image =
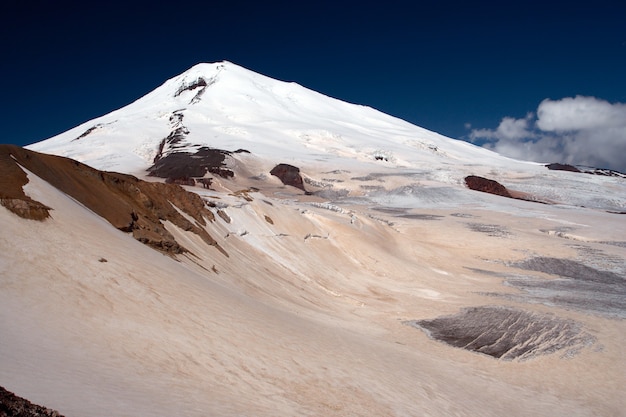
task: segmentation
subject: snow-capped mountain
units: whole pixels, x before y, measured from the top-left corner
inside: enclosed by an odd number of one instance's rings
[[[158,154],[166,155],[173,150],[192,152],[203,146],[229,150],[244,149],[262,157],[297,160],[301,163],[324,161],[335,164],[340,160],[352,159],[370,161],[377,157],[385,158],[395,166],[410,167],[432,160],[451,163],[487,160],[511,165],[510,160],[464,142],[452,140],[365,106],[351,104],[322,95],[297,84],[278,81],[227,62],[209,64],[198,64],[184,73],[167,81],[160,87],[128,106],[83,124],[55,137],[28,147],[34,150],[62,155],[79,160],[99,169],[122,171],[147,169]]]
[[[293,83],[280,82],[227,62],[197,65],[128,106],[26,148],[0,144],[0,386],[38,404],[54,408],[67,416],[345,415],[572,416],[619,415],[625,407],[623,346],[626,342],[626,222],[626,186],[623,178],[551,170],[540,164],[512,160],[464,142],[450,139],[372,109],[329,98]]]
[[[70,157],[98,169],[142,175],[158,160],[174,153],[194,155],[199,149],[209,147],[231,152],[244,150],[266,164],[250,175],[264,175],[274,164],[285,163],[297,166],[306,173],[308,169],[324,172],[346,170],[369,165],[371,171],[384,171],[386,175],[404,173],[416,179],[404,185],[412,188],[453,184],[463,189],[466,175],[479,175],[506,182],[516,190],[540,201],[591,207],[620,212],[626,210],[626,189],[622,180],[599,180],[589,176],[567,177],[567,181],[561,181],[562,173],[550,172],[541,164],[513,160],[465,142],[448,138],[367,107],[348,103],[322,95],[299,85],[275,80],[228,62],[197,65],[126,107],[78,126],[60,135],[29,146],[32,150]],[[442,199],[402,202],[411,205],[445,204],[447,200],[464,199],[463,195],[446,195]],[[376,188],[364,193],[360,183],[351,193],[377,198]],[[322,181],[318,183],[328,188],[331,184]]]
[[[394,166],[415,168],[437,157],[439,163],[474,164],[488,160],[490,164],[512,164],[511,160],[465,142],[453,140],[367,107],[348,103],[322,95],[297,84],[278,81],[227,62],[211,64],[199,64],[180,75],[167,81],[160,87],[126,107],[78,126],[60,135],[29,147],[34,150],[71,157],[99,169],[123,171],[144,169],[151,165],[155,157],[175,150],[193,152],[203,146],[232,150],[245,149],[262,157],[296,160],[301,163],[327,161],[329,165],[348,160],[371,161],[376,158],[385,159]]]

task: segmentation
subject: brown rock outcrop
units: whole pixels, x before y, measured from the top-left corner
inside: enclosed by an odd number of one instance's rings
[[[0,204],[19,216],[23,218],[38,220],[44,220],[50,216],[49,212],[50,208],[37,201],[33,200],[24,193],[23,186],[29,182],[26,173],[16,165],[15,161],[9,152],[4,152],[0,147]]]
[[[142,181],[131,175],[99,171],[76,161],[62,157],[42,154],[11,145],[0,145],[0,173],[7,174],[2,176],[2,203],[17,214],[24,213],[40,214],[45,212],[45,205],[35,202],[24,194],[22,188],[27,182],[26,173],[17,165],[19,164],[61,191],[78,201],[122,231],[132,233],[136,239],[157,249],[170,254],[187,252],[166,229],[162,221],[169,221],[185,231],[190,231],[198,235],[208,244],[214,246],[227,256],[226,253],[204,228],[206,221],[214,221],[213,213],[207,209],[203,200],[196,194],[188,192],[178,185]],[[4,183],[13,184],[5,189]],[[194,221],[187,220],[190,216]],[[30,218],[37,218],[33,214]]]
[[[473,190],[484,192],[492,194],[506,197],[513,198],[510,192],[504,186],[497,182],[483,177],[477,176],[472,176],[465,177],[465,182],[468,187]]]
[[[289,185],[297,188],[302,190],[306,192],[304,187],[303,180],[300,174],[300,169],[294,166],[287,164],[281,163],[274,167],[269,173],[279,178],[284,185]]]

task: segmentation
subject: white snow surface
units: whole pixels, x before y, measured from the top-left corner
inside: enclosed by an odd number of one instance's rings
[[[228,150],[247,149],[257,156],[303,163],[326,161],[330,164],[338,164],[349,158],[371,162],[376,155],[387,157],[391,166],[406,167],[422,166],[426,162],[460,163],[488,161],[490,165],[511,165],[513,161],[465,142],[451,139],[365,106],[348,103],[328,97],[294,83],[278,81],[228,62],[199,64],[182,74],[167,81],[161,86],[128,106],[101,117],[82,124],[59,135],[27,147],[33,150],[67,156],[84,162],[96,168],[124,172],[146,168],[151,165],[161,139],[165,138],[178,124],[169,118],[175,113],[183,114],[184,118],[181,123],[190,131],[185,141],[190,150],[199,145]],[[208,85],[190,90],[183,90],[202,79]],[[78,140],[77,138],[92,128],[93,132]]]
[[[52,208],[51,218],[43,222],[22,219],[0,206],[0,385],[31,400],[71,416],[383,416],[620,416],[624,409],[626,320],[564,305],[537,302],[521,290],[502,284],[506,276],[557,282],[559,277],[517,269],[510,264],[535,256],[571,259],[624,276],[626,223],[617,211],[626,211],[626,187],[623,179],[549,170],[539,164],[513,160],[461,141],[450,139],[369,108],[332,99],[292,83],[276,81],[227,62],[196,65],[130,105],[28,148],[70,157],[97,168],[145,176],[164,138],[179,128],[188,131],[179,148],[165,147],[163,153],[207,146],[227,150],[245,149],[252,152],[232,155],[235,178],[216,178],[212,189],[185,187],[211,202],[216,219],[205,227],[229,256],[170,223],[163,224],[192,255],[165,256],[133,239],[33,174],[24,188],[28,195]],[[524,362],[506,362],[439,343],[403,322],[457,313],[463,307],[503,305],[574,320],[598,341],[568,356],[561,351]],[[553,205],[509,199],[468,190],[462,180],[469,174],[481,175]],[[268,172],[278,162],[299,166],[312,196],[282,184]],[[201,79],[208,86],[184,90]]]
[[[589,245],[598,260],[624,259],[623,249],[600,242],[623,239],[625,228],[611,213],[547,206],[532,212],[524,201],[503,211],[465,206],[460,217],[447,208],[427,210],[440,220],[412,220],[354,206],[337,210],[334,206],[253,192],[248,200],[220,190],[203,190],[198,193],[219,203],[232,221],[217,220],[206,227],[230,256],[225,257],[194,234],[165,225],[194,255],[171,259],[143,245],[29,172],[26,194],[52,208],[52,218],[42,222],[22,219],[0,206],[0,384],[30,400],[61,411],[65,416],[278,416],[305,415],[474,416],[577,416],[618,415],[625,405],[621,391],[624,381],[623,343],[625,321],[551,308],[557,315],[579,319],[600,341],[568,360],[558,353],[526,363],[507,363],[440,344],[401,321],[456,312],[460,307],[512,302],[486,296],[487,292],[509,292],[498,277],[472,272],[472,268],[502,269],[501,260],[524,258],[529,251],[559,257],[572,256],[571,243]],[[491,237],[468,229],[467,222],[488,223],[506,231],[506,237]],[[571,236],[559,235],[562,225],[570,226]],[[512,303],[544,312],[546,307]]]
[[[193,152],[203,146],[232,151],[244,149],[267,163],[262,172],[253,173],[266,175],[273,165],[283,163],[299,166],[305,174],[309,171],[325,172],[339,170],[395,174],[415,179],[410,186],[464,186],[463,180],[466,175],[480,175],[552,202],[617,211],[626,211],[626,187],[623,180],[549,171],[542,164],[513,160],[460,140],[451,139],[365,106],[347,103],[318,93],[294,83],[278,81],[228,62],[198,64],[182,74],[167,81],[161,86],[126,107],[82,124],[59,135],[26,147],[32,150],[69,157],[103,170],[143,175],[152,164],[162,141],[178,128],[186,133],[183,140],[174,146],[164,145],[163,156],[171,152]],[[395,196],[395,203],[418,207],[430,204],[428,200],[400,199]],[[201,80],[206,86],[187,90]]]

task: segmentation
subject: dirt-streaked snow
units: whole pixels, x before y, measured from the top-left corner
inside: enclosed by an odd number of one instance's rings
[[[623,179],[550,171],[538,164],[510,160],[466,143],[452,140],[365,107],[339,102],[294,84],[275,81],[229,63],[200,64],[130,105],[29,148],[75,158],[98,168],[142,175],[157,153],[160,141],[182,123],[189,131],[183,146],[193,151],[198,145],[252,152],[231,158],[235,178],[214,180],[213,189],[187,187],[212,203],[216,220],[205,227],[229,256],[169,222],[164,225],[190,253],[172,259],[134,240],[31,173],[24,189],[29,196],[52,208],[50,218],[43,222],[22,219],[0,206],[0,385],[21,396],[70,416],[322,415],[327,416],[619,416],[624,409],[626,323],[619,315],[557,303],[545,291],[540,298],[506,282],[510,279],[539,285],[562,277],[516,267],[532,257],[568,259],[624,277],[626,224],[622,213],[626,206],[626,186]],[[593,341],[574,352],[559,350],[520,361],[506,361],[443,344],[406,323],[454,315],[468,307],[507,306],[530,317],[557,317],[577,325]],[[540,204],[475,192],[463,187],[463,177],[472,174],[493,178],[510,188],[557,204]],[[312,196],[282,184],[268,173],[277,162],[299,166]]]
[[[576,257],[569,240],[542,231],[569,223],[590,239],[620,240],[625,228],[608,213],[541,206],[540,217],[464,207],[426,211],[437,220],[417,220],[353,205],[341,213],[307,201],[309,197],[278,198],[269,193],[251,193],[252,201],[217,191],[204,192],[219,198],[232,223],[217,220],[210,228],[231,257],[227,258],[195,236],[169,226],[197,256],[183,257],[181,263],[140,244],[31,174],[26,191],[32,197],[53,208],[52,218],[42,223],[21,219],[3,208],[0,258],[2,337],[0,341],[0,381],[12,391],[70,416],[141,415],[492,415],[618,415],[622,408],[624,320],[488,296],[487,292],[512,293],[498,278],[474,270],[512,271],[500,262],[518,260],[534,253]],[[558,353],[523,362],[504,362],[437,343],[402,321],[454,313],[464,306],[507,304],[534,311],[549,311],[581,323],[598,341],[569,359]],[[473,231],[467,224],[480,222],[498,225],[508,231],[506,238]],[[608,259],[624,253],[619,246],[588,243]],[[237,184],[223,181],[222,186],[235,188]]]

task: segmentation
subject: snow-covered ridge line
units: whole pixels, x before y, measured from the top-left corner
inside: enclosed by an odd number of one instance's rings
[[[60,135],[29,146],[32,150],[72,157],[96,168],[131,173],[147,169],[158,152],[160,141],[171,133],[170,117],[175,113],[185,118],[185,126],[190,133],[186,138],[190,144],[225,149],[247,149],[259,155],[298,159],[303,162],[313,162],[318,159],[313,153],[322,154],[331,163],[338,164],[345,160],[371,161],[372,156],[399,166],[414,166],[439,160],[448,160],[452,163],[486,160],[490,163],[509,164],[513,161],[476,146],[448,138],[378,111],[370,107],[349,103],[323,95],[292,82],[278,81],[228,62],[198,64],[181,74],[166,81],[158,88],[125,107],[93,120],[84,123]],[[69,143],[79,137],[79,143]]]

